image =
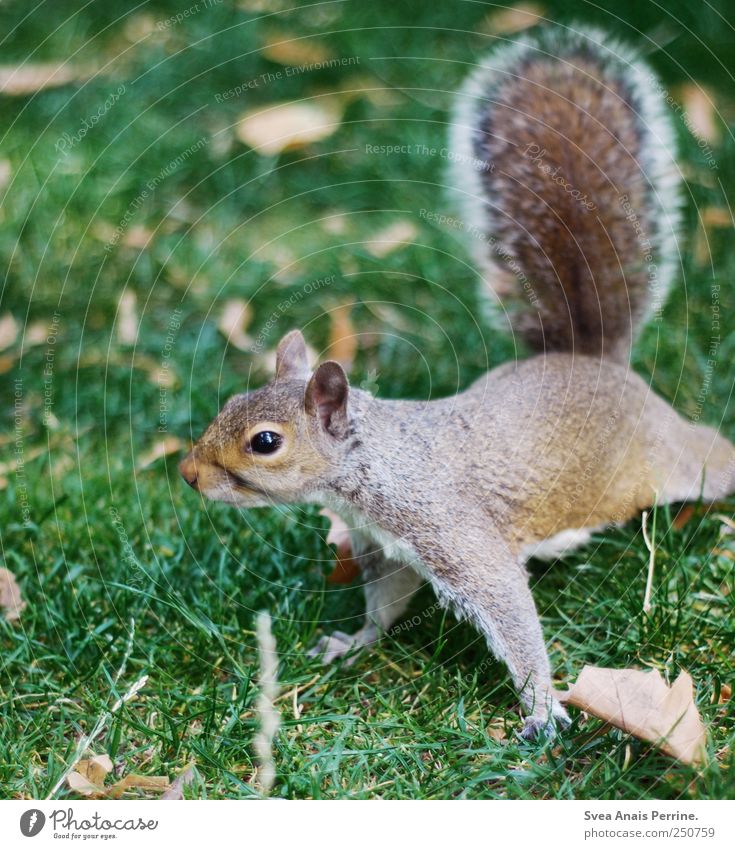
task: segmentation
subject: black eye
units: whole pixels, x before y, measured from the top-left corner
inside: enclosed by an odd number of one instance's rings
[[[250,447],[253,452],[261,454],[269,454],[274,452],[282,445],[282,439],[281,435],[272,431],[262,431],[253,436],[250,442]]]

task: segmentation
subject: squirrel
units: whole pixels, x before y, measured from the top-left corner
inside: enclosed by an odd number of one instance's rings
[[[510,673],[525,713],[522,738],[550,735],[570,721],[553,688],[549,661],[525,566],[530,557],[553,559],[587,542],[596,531],[625,522],[652,505],[723,497],[735,490],[735,447],[712,428],[686,421],[628,366],[631,344],[648,316],[658,309],[676,266],[679,205],[672,125],[647,68],[630,49],[613,44],[601,34],[558,28],[528,33],[488,55],[459,93],[451,129],[453,191],[462,198],[463,220],[491,299],[500,306],[533,355],[494,368],[456,396],[430,401],[383,400],[350,385],[341,365],[329,360],[311,369],[303,334],[292,330],[278,344],[274,378],[264,387],[230,399],[179,467],[186,482],[206,497],[244,507],[313,502],[339,513],[350,525],[354,553],[365,579],[366,618],[356,634],[335,633],[321,638],[311,653],[328,662],[374,642],[402,616],[419,585],[428,580],[442,603],[475,626]]]

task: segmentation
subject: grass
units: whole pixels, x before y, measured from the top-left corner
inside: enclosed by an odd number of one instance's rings
[[[472,2],[438,5],[327,3],[264,14],[255,0],[207,6],[180,23],[169,23],[182,4],[158,2],[79,5],[56,0],[27,11],[18,4],[0,7],[3,63],[65,61],[101,70],[92,79],[4,99],[0,159],[10,162],[11,177],[0,212],[1,311],[13,313],[27,341],[3,352],[4,451],[23,465],[5,472],[0,498],[2,559],[17,578],[28,606],[16,624],[0,621],[0,798],[45,798],[70,763],[78,741],[136,680],[149,676],[142,692],[113,715],[94,745],[125,771],[172,775],[194,760],[200,777],[186,792],[199,798],[254,798],[255,615],[270,612],[279,649],[283,723],[277,742],[275,795],[291,798],[733,798],[735,706],[719,696],[735,676],[734,547],[720,537],[720,519],[702,514],[678,529],[666,510],[659,511],[652,616],[641,613],[648,558],[638,522],[606,533],[581,552],[532,576],[558,682],[574,680],[584,664],[657,667],[671,679],[684,667],[694,676],[697,704],[709,728],[710,762],[699,770],[676,764],[642,743],[576,715],[573,727],[551,744],[522,744],[515,698],[503,667],[491,661],[475,631],[436,610],[427,590],[417,595],[403,629],[349,667],[323,669],[305,653],[324,628],[356,629],[362,606],[360,588],[327,586],[331,560],[324,521],[313,509],[238,511],[202,502],[179,481],[173,456],[139,470],[163,417],[168,433],[185,440],[198,435],[225,397],[264,377],[248,355],[228,345],[215,326],[225,300],[242,297],[253,306],[251,334],[270,348],[290,327],[301,326],[317,351],[327,344],[330,309],[354,301],[353,323],[364,336],[352,377],[373,382],[382,396],[425,397],[454,392],[488,367],[518,355],[511,340],[480,322],[472,269],[456,234],[421,217],[420,210],[451,211],[442,188],[444,161],[440,155],[372,155],[365,145],[408,144],[442,149],[451,93],[490,40],[484,23],[492,7]],[[695,412],[706,384],[701,416],[734,437],[731,229],[711,231],[710,258],[689,246],[663,323],[647,331],[636,352],[636,367],[683,412]],[[726,124],[733,116],[733,31],[718,17],[726,2],[696,8],[623,0],[580,9],[578,2],[547,2],[551,18],[593,21],[634,40],[644,31],[666,43],[650,60],[672,89],[690,77],[713,88],[724,118],[713,172],[680,122],[682,157],[687,169],[687,230],[695,233],[698,208],[730,208],[735,197],[735,145]],[[317,144],[275,157],[260,156],[236,139],[233,124],[246,109],[280,100],[307,98],[338,89],[352,90],[338,132]],[[357,59],[351,65],[279,77],[219,103],[214,95],[284,68],[259,52],[266,39],[295,33],[317,38],[332,55]],[[417,231],[415,242],[378,260],[363,243],[396,220],[411,220]],[[137,294],[142,326],[135,348],[120,342],[116,306],[124,287]],[[708,381],[712,282],[721,285],[722,340]],[[58,139],[74,136],[122,84],[124,91],[90,131],[61,153]],[[334,283],[305,298],[295,295],[311,282],[334,274]],[[169,349],[172,385],[161,393],[157,375]]]

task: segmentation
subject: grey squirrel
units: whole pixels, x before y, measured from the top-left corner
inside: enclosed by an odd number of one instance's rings
[[[659,309],[675,264],[679,206],[671,124],[648,71],[633,54],[593,33],[559,28],[531,33],[489,55],[460,92],[451,132],[455,192],[463,198],[464,221],[491,298],[507,311],[513,327],[536,353],[530,358],[496,367],[459,395],[427,402],[382,400],[349,385],[343,369],[334,361],[310,368],[302,333],[292,330],[278,345],[275,376],[265,387],[230,399],[179,467],[186,481],[205,496],[242,507],[314,502],[338,512],[351,526],[354,552],[364,575],[367,610],[364,626],[355,634],[334,633],[321,639],[313,651],[327,662],[373,642],[396,622],[423,581],[431,583],[441,602],[477,627],[496,656],[506,663],[526,713],[522,736],[548,734],[569,718],[553,692],[549,662],[525,567],[529,557],[554,558],[589,540],[592,532],[627,520],[654,504],[721,497],[735,490],[735,449],[713,429],[685,421],[627,366],[631,344],[646,316]]]

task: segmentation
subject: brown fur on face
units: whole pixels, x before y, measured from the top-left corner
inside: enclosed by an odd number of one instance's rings
[[[279,343],[275,378],[263,388],[231,398],[180,465],[180,470],[187,483],[211,499],[246,507],[265,506],[275,503],[289,503],[307,500],[313,490],[318,489],[330,468],[337,468],[347,434],[347,380],[340,366],[331,362],[323,363],[310,379],[304,339],[300,332],[294,330]],[[275,432],[282,440],[280,447],[271,454],[258,454],[252,447],[252,437],[263,431]]]

